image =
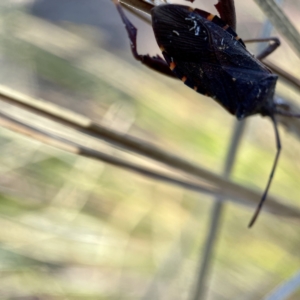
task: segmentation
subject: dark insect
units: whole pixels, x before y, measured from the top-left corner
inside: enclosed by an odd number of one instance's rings
[[[278,76],[274,74],[263,64],[259,60],[273,52],[280,44],[279,40],[275,38],[256,40],[250,41],[274,41],[256,59],[246,48],[244,43],[230,26],[217,16],[211,14],[205,11],[181,5],[165,4],[154,7],[151,11],[152,19],[152,25],[157,42],[165,59],[158,56],[153,57],[138,54],[136,47],[136,40],[137,30],[126,17],[118,1],[113,0],[124,23],[130,39],[133,56],[147,66],[166,75],[179,78],[189,87],[201,94],[211,97],[226,109],[229,113],[234,115],[240,120],[246,117],[256,114],[270,117],[274,126],[277,151],[269,179],[267,185],[257,208],[250,222],[249,227],[253,225],[259,213],[266,198],[277,164],[281,148],[279,133],[274,115],[277,111],[273,100],[275,87]]]

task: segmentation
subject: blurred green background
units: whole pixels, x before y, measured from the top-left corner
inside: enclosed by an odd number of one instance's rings
[[[0,299],[39,299],[192,299],[199,264],[205,244],[214,197],[201,194],[149,179],[97,161],[72,155],[0,127]],[[187,88],[181,83],[152,72],[132,58],[126,33],[113,4],[108,0],[58,0],[16,1],[2,0],[0,6],[0,84],[36,98],[41,98],[87,116],[99,123],[115,130],[141,138],[218,174],[222,172],[235,120],[217,104]],[[261,299],[283,281],[294,275],[300,268],[300,248],[299,221],[263,213],[252,230],[246,228],[255,209],[228,202],[223,213],[207,287],[206,300]],[[264,189],[275,155],[274,132],[270,121],[255,115],[248,120],[232,176],[233,181],[259,191]],[[270,192],[299,208],[299,193],[300,147],[297,139],[280,128],[283,150]],[[265,18],[253,1],[237,1],[238,34],[246,39],[259,36]],[[274,63],[300,78],[300,61],[282,38],[282,45],[270,58]],[[159,54],[150,26],[128,13],[127,14],[138,29],[139,53]],[[300,3],[296,0],[286,0],[283,9],[300,31]],[[277,89],[279,95],[300,102],[300,95],[280,82]],[[216,14],[213,1],[196,1],[195,5]],[[120,150],[114,149],[103,142],[101,146],[107,153],[119,155]],[[300,299],[300,291],[288,299]],[[1,102],[1,109],[14,109]],[[249,48],[255,53],[255,44]],[[155,164],[145,159],[145,164]]]

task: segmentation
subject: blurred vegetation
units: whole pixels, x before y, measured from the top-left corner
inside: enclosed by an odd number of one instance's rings
[[[69,154],[0,127],[0,299],[190,299],[208,228],[213,198],[145,178],[103,163]],[[1,83],[36,98],[40,97],[91,117],[99,123],[119,131],[136,136],[155,144],[177,155],[181,155],[216,173],[221,173],[235,120],[210,99],[199,95],[177,82],[154,73],[134,61],[131,56],[125,35],[125,47],[108,49],[107,39],[101,28],[64,22],[54,25],[31,14],[31,4],[24,5],[20,2],[2,1],[0,8],[1,23],[0,40]],[[260,299],[300,269],[300,241],[298,221],[276,217],[263,212],[254,228],[249,231],[246,227],[254,209],[228,202],[223,217],[207,294],[208,300],[237,299]],[[272,123],[257,116],[249,120],[231,180],[259,190],[264,190],[275,152]],[[281,130],[283,151],[270,192],[299,207],[299,159],[300,147],[297,139]],[[248,3],[245,11],[239,3],[241,35],[252,35],[252,29],[260,28],[263,17],[254,5]],[[300,64],[285,42],[273,57],[274,61],[299,76]],[[100,0],[102,7],[115,18],[116,28],[126,34],[111,2]],[[300,96],[279,84],[278,92],[299,102]],[[294,16],[300,9],[296,1],[287,1],[287,13]],[[147,45],[151,53],[157,50],[150,41]],[[118,152],[103,143],[109,153]],[[289,299],[295,300],[300,298],[299,291]],[[142,41],[147,40],[142,31],[147,29],[141,28]],[[296,26],[300,27],[299,19],[293,19]]]

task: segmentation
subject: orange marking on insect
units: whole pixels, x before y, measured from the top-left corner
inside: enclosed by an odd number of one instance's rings
[[[196,91],[197,91],[198,87],[196,86],[195,85],[193,89]]]
[[[191,7],[190,7],[187,9],[191,12],[193,12],[195,10]]]
[[[176,66],[175,62],[171,62],[169,67],[170,67],[171,70],[174,70]]]
[[[163,51],[164,53],[165,49],[163,46],[159,46],[159,47],[162,53]]]
[[[238,36],[235,37],[236,40],[240,40],[241,38]]]
[[[226,25],[222,28],[225,30],[227,30],[229,27],[229,25]]]
[[[188,79],[186,78],[188,77],[184,76],[180,79],[184,82]]]
[[[216,15],[210,14],[209,14],[206,19],[210,21],[212,21],[215,16]]]

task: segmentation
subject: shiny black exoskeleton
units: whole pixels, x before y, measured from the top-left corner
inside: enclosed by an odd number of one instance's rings
[[[239,119],[258,113],[265,115],[273,114],[273,99],[275,86],[278,76],[274,74],[250,53],[246,48],[243,42],[231,28],[218,17],[199,9],[193,9],[187,6],[166,4],[157,6],[151,10],[153,30],[158,44],[166,61],[176,76],[182,80],[188,86],[200,93],[211,97]]]

